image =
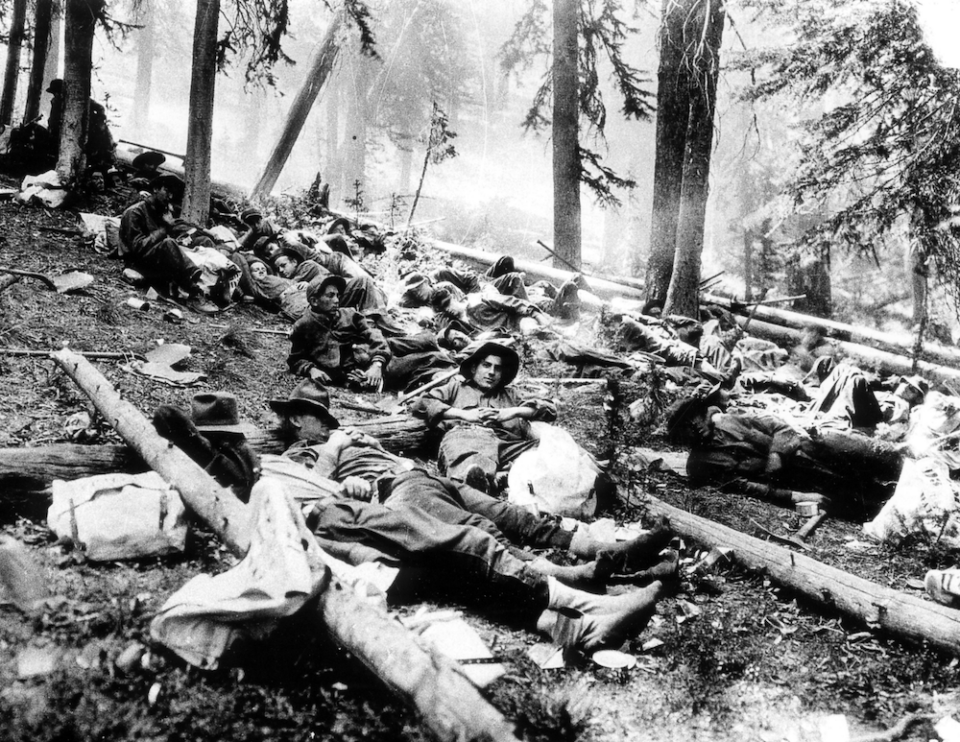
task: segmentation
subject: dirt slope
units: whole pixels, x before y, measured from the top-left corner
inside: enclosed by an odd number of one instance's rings
[[[211,674],[192,669],[158,647],[149,647],[148,659],[121,671],[115,661],[135,641],[148,645],[148,621],[170,593],[199,571],[219,571],[233,563],[212,537],[199,528],[185,556],[134,563],[87,564],[57,545],[45,525],[45,497],[6,493],[0,500],[0,532],[21,539],[41,565],[50,594],[62,596],[39,619],[28,621],[10,607],[0,607],[0,737],[6,740],[234,739],[416,740],[428,738],[413,712],[399,705],[368,673],[323,640],[314,626],[293,623],[271,644],[247,646],[236,667]],[[955,711],[958,661],[920,646],[907,646],[796,598],[760,576],[727,565],[710,581],[686,580],[679,595],[664,602],[651,628],[626,648],[640,658],[634,669],[611,671],[588,663],[552,671],[538,670],[525,653],[539,638],[466,615],[510,671],[488,691],[492,702],[517,723],[518,736],[532,740],[818,740],[820,719],[830,714],[845,714],[854,736],[888,728],[913,711],[929,713],[935,721]],[[239,396],[242,416],[267,428],[274,422],[265,400],[286,393],[294,383],[283,367],[288,345],[282,335],[249,332],[254,328],[284,330],[286,322],[246,305],[220,316],[176,325],[163,321],[159,307],[143,313],[123,305],[126,297],[142,295],[119,282],[119,265],[98,255],[81,238],[58,231],[76,227],[72,215],[0,202],[0,265],[53,274],[75,267],[94,274],[96,282],[78,296],[59,295],[28,278],[0,293],[0,446],[29,446],[66,440],[65,420],[90,408],[82,393],[45,357],[3,355],[3,349],[49,350],[67,342],[74,350],[144,352],[161,340],[188,344],[194,349],[185,369],[207,374],[206,388],[231,390]],[[628,421],[623,406],[648,390],[644,382],[626,382],[613,406],[613,425],[604,414],[603,386],[561,391],[562,420],[598,457],[615,459],[622,501],[615,514],[620,521],[641,518],[636,496],[648,490],[676,505],[756,535],[754,521],[777,533],[794,532],[801,522],[792,512],[711,490],[691,491],[674,476],[633,471],[626,464],[633,445],[661,445],[653,429]],[[847,545],[859,535],[858,523],[827,521],[811,540],[814,557],[901,590],[930,567],[949,565],[956,556],[925,544],[858,552]],[[161,402],[187,406],[194,390],[163,386],[122,371],[122,361],[98,361],[97,366],[126,398],[148,414]],[[30,654],[56,662],[53,672],[22,678]],[[928,721],[910,727],[904,739],[925,740],[937,737]],[[543,361],[531,361],[531,375],[570,373]],[[116,442],[113,432],[100,420],[94,442]],[[696,544],[683,548],[688,563],[698,556]],[[662,643],[642,652],[653,638]]]

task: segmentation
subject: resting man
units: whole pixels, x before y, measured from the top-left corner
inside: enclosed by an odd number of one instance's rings
[[[667,433],[671,442],[691,446],[686,469],[692,486],[710,483],[722,485],[760,482],[762,487],[747,487],[746,492],[793,502],[818,499],[809,492],[823,492],[839,502],[837,495],[844,492],[865,494],[875,501],[883,498],[883,481],[896,481],[899,475],[900,457],[877,441],[861,436],[817,430],[810,434],[771,414],[728,413],[720,409],[719,384],[705,394],[699,393],[673,404],[667,414]]]
[[[177,287],[193,299],[204,294],[201,286],[202,270],[190,260],[172,236],[174,219],[167,209],[183,183],[174,175],[161,175],[151,182],[152,195],[126,209],[122,215],[119,231],[120,244],[119,253],[126,265],[141,273],[165,293],[173,294]]]
[[[553,401],[542,399],[520,400],[509,387],[519,371],[519,356],[511,347],[491,341],[482,344],[461,363],[461,374],[426,394],[414,409],[414,413],[424,417],[429,426],[442,431],[438,461],[441,472],[453,479],[462,481],[485,492],[491,490],[497,474],[523,452],[537,446],[537,441],[530,436],[529,421],[553,422],[558,415]]]
[[[598,596],[575,589],[530,567],[532,562],[521,561],[494,534],[497,528],[488,522],[483,529],[466,521],[483,521],[464,512],[447,523],[406,499],[429,504],[430,497],[453,498],[449,483],[416,469],[408,470],[405,461],[380,452],[371,438],[337,429],[339,424],[328,411],[326,390],[310,382],[302,382],[287,399],[270,402],[288,433],[301,440],[280,457],[263,456],[263,475],[283,482],[289,496],[316,502],[307,520],[321,547],[333,556],[354,565],[375,561],[400,569],[386,596],[391,602],[456,599],[484,610],[495,606],[499,617],[542,631],[566,648],[587,651],[616,646],[643,629],[655,609],[655,602],[664,592],[664,581],[656,580],[639,590],[616,597]],[[337,491],[321,475],[327,471],[344,479]],[[657,550],[662,533],[654,540],[633,552]],[[370,478],[379,470],[386,470],[371,485]],[[379,504],[380,499],[393,503],[396,508]],[[366,471],[367,480],[354,474]]]
[[[380,330],[362,314],[354,309],[340,306],[340,298],[347,284],[342,277],[329,275],[319,279],[315,279],[307,286],[306,295],[309,308],[293,327],[290,338],[291,350],[287,360],[290,372],[326,384],[343,384],[350,380],[363,388],[382,388],[384,367],[391,357],[390,348]],[[371,361],[362,368],[354,356],[353,348],[358,345],[364,345]]]

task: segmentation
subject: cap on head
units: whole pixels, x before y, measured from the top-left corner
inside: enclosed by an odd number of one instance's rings
[[[58,78],[51,80],[46,91],[48,93],[55,94],[53,95],[61,94],[63,90],[63,80]]]
[[[508,386],[516,377],[519,370],[520,363],[518,354],[511,347],[495,341],[488,341],[482,344],[463,360],[460,366],[460,373],[467,378],[471,377],[476,366],[488,356],[493,355],[500,357],[503,363],[503,372],[501,382],[502,387]]]
[[[205,432],[221,432],[245,435],[253,433],[256,429],[251,423],[240,423],[236,396],[226,392],[205,392],[194,395],[191,404],[191,419],[198,430]]]
[[[249,226],[253,220],[263,218],[263,213],[258,207],[249,207],[241,211],[240,216],[240,220]]]
[[[269,405],[276,414],[282,417],[287,417],[300,413],[311,414],[323,420],[328,427],[334,429],[339,427],[339,421],[329,413],[329,394],[326,388],[311,379],[303,379],[291,392],[287,399],[283,400],[279,399],[270,400]]]

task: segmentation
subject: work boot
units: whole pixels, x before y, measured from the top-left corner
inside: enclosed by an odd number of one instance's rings
[[[549,595],[548,609],[543,612],[537,621],[537,628],[566,649],[591,652],[606,648],[615,648],[644,629],[655,611],[656,602],[663,592],[663,585],[656,581],[641,589],[619,596],[602,596],[594,595],[562,585],[556,579],[548,577]]]
[[[486,494],[490,488],[490,482],[486,473],[481,466],[475,464],[470,466],[464,476],[464,483],[469,486]]]
[[[597,571],[597,563],[593,561],[581,565],[567,566],[558,565],[543,557],[538,557],[527,563],[527,566],[541,574],[554,577],[560,582],[571,587],[587,591],[599,589],[604,585],[604,581]]]
[[[662,516],[657,518],[648,530],[630,541],[620,542],[603,542],[592,539],[585,530],[576,530],[568,550],[576,556],[588,560],[596,560],[610,574],[635,573],[652,563],[674,536],[668,518]]]

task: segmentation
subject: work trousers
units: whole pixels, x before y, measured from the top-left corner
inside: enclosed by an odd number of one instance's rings
[[[354,565],[371,561],[380,561],[399,568],[400,572],[389,594],[393,600],[459,600],[490,612],[500,608],[510,619],[532,621],[547,607],[548,595],[546,579],[509,553],[497,539],[477,527],[444,523],[422,509],[411,507],[396,511],[375,503],[343,500],[332,502],[323,508],[314,530],[321,547],[333,556]]]
[[[465,484],[433,476],[421,470],[415,470],[398,475],[389,485],[390,494],[383,502],[388,509],[401,511],[410,508],[423,511],[448,524],[475,526],[503,543],[523,547],[568,549],[572,539],[572,532],[563,530],[556,519],[548,516],[536,516],[525,508],[490,496]]]

